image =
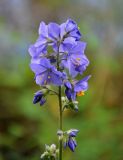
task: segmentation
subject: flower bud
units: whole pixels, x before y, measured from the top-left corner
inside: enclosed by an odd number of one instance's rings
[[[49,146],[45,144],[45,148],[47,152],[48,151],[49,153],[50,149],[50,146]]]
[[[66,98],[65,97],[61,97],[62,102],[65,102]]]
[[[38,103],[39,102],[41,106],[46,102],[45,96],[46,92],[47,91],[43,89],[41,90],[36,92],[34,96],[33,103],[34,104]]]
[[[57,151],[56,150],[56,145],[54,144],[53,143],[50,147],[50,151],[53,152]]]
[[[45,149],[46,151],[42,154],[40,158],[43,160],[52,159],[54,160],[58,158],[58,151],[60,150],[56,149],[56,145],[54,144],[50,145],[52,146],[46,145],[45,144]]]
[[[75,138],[77,134],[79,131],[80,130],[75,129],[71,129],[69,130],[64,132],[64,139],[63,140],[64,148],[69,147],[72,152],[73,150],[73,153],[77,145]]]
[[[46,158],[49,154],[47,151],[43,153],[40,157],[42,159]]]
[[[63,131],[59,130],[58,129],[57,134],[59,138],[59,140],[62,140],[63,138]]]

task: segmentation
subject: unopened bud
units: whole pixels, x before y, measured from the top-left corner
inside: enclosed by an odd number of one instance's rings
[[[62,140],[63,138],[63,131],[59,130],[58,129],[57,134],[59,138],[59,140]]]
[[[65,97],[61,97],[62,102],[65,102],[66,98]]]
[[[56,145],[54,144],[53,143],[50,147],[50,151],[53,152],[57,151],[56,150]]]
[[[50,149],[50,146],[49,146],[45,144],[45,148],[47,152],[48,151],[49,153]]]

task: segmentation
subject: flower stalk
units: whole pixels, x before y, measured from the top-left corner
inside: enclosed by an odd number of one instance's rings
[[[62,122],[62,107],[61,94],[61,86],[59,86],[59,98],[58,96],[59,102],[59,117],[60,115],[59,120],[59,129],[62,130],[63,129],[62,126],[63,125]],[[62,160],[62,139],[60,139],[59,142],[59,160]]]
[[[86,47],[86,43],[80,40],[81,34],[77,25],[76,22],[69,18],[66,22],[60,25],[51,22],[47,25],[43,22],[40,23],[39,30],[39,36],[36,42],[29,47],[29,53],[31,57],[31,62],[30,66],[31,70],[35,73],[35,78],[36,84],[42,88],[34,94],[33,104],[39,103],[41,107],[46,104],[47,99],[47,95],[54,95],[58,96],[59,122],[59,129],[57,133],[59,140],[59,149],[55,144],[49,145],[45,145],[45,152],[41,156],[41,160],[62,160],[63,158],[62,152],[64,147],[64,150],[67,146],[73,153],[77,145],[76,139],[75,138],[78,132],[78,129],[71,129],[63,132],[63,113],[66,109],[70,109],[74,111],[78,111],[78,105],[77,96],[84,96],[84,92],[88,89],[88,80],[90,76],[85,77],[80,80],[77,80],[77,75],[82,75],[89,63],[88,59],[84,53]],[[56,91],[52,89],[52,86],[55,86],[59,89]],[[62,92],[64,89],[64,93]]]
[[[59,108],[59,130],[60,130],[64,129],[62,127],[63,124],[62,123],[62,98],[61,100],[62,96],[62,89],[60,85],[58,88],[58,94]],[[62,139],[60,139],[59,142],[59,160],[62,160]],[[59,71],[60,70],[59,61],[60,51],[59,53],[60,42],[58,42],[58,48],[57,61],[57,70]]]

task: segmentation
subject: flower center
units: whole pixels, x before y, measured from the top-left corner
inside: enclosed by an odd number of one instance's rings
[[[80,61],[80,58],[76,58],[76,60]]]
[[[79,91],[81,92],[77,92],[77,96],[84,96],[84,94],[85,96],[84,91]]]

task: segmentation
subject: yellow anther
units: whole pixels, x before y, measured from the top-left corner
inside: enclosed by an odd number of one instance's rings
[[[48,80],[49,79],[52,77],[48,76]]]
[[[80,61],[81,59],[80,58],[76,58],[76,60]]]
[[[77,96],[84,96],[84,94],[85,96],[84,91],[79,91],[81,92],[77,92]]]

